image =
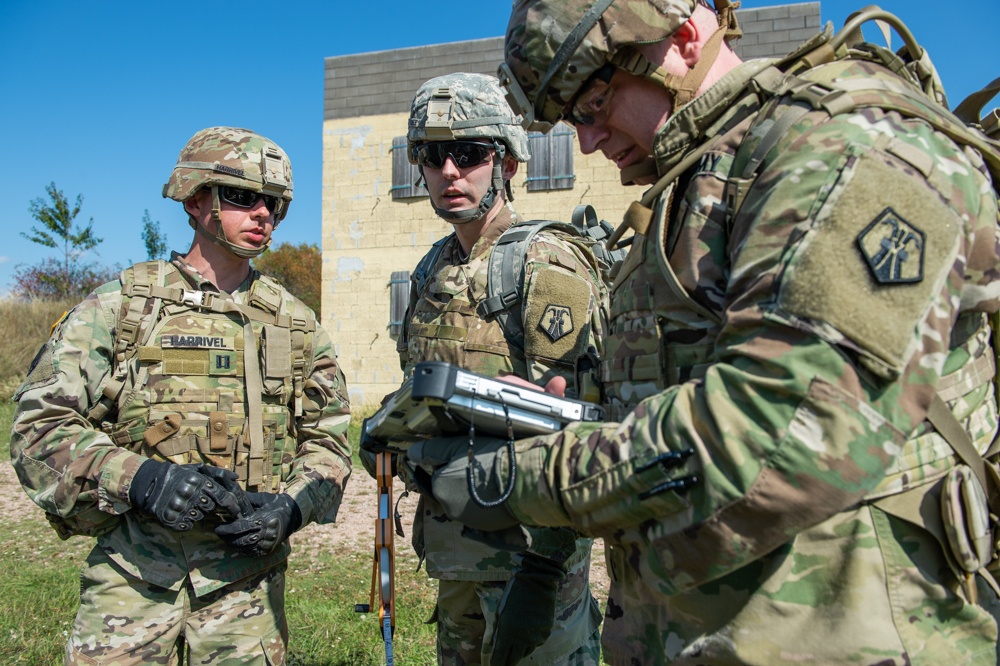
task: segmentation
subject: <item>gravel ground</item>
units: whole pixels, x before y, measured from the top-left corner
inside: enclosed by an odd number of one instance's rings
[[[374,535],[374,521],[376,505],[376,489],[374,483],[361,468],[352,474],[336,523],[331,525],[309,525],[292,536],[294,550],[299,553],[316,552],[322,549],[335,553],[371,553]],[[5,509],[0,515],[0,525],[8,521],[24,519],[33,515],[42,518],[40,511],[28,498],[21,488],[11,465],[6,462],[0,465],[0,503]],[[592,555],[591,582],[593,593],[603,607],[609,584],[604,561],[604,546],[602,540],[596,540]],[[401,515],[405,537],[396,539],[399,550],[410,550],[409,541],[413,514],[417,503],[417,494],[411,493],[405,497],[400,498],[401,489],[397,483],[394,501],[399,500],[398,508]]]

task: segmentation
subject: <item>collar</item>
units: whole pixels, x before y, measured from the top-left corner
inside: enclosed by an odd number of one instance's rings
[[[492,248],[502,233],[516,223],[518,218],[511,205],[507,202],[501,208],[496,216],[486,228],[483,233],[476,241],[471,249],[468,257],[463,256],[462,249],[457,237],[453,237],[444,250],[444,257],[449,264],[454,265],[469,263],[473,259],[483,256]]]
[[[668,171],[696,146],[720,133],[718,128],[730,122],[734,116],[741,116],[758,107],[756,96],[748,87],[751,78],[774,63],[774,59],[760,59],[745,62],[727,73],[707,90],[671,115],[657,133],[653,148],[658,173],[662,175]]]
[[[178,270],[191,287],[200,291],[223,293],[220,289],[183,258],[178,252],[172,251],[169,263]],[[252,266],[249,275],[232,294],[240,301],[240,296],[249,292],[250,288],[260,274]]]

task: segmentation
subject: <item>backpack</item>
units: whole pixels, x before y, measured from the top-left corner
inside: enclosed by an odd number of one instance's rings
[[[598,219],[594,208],[588,204],[575,207],[570,223],[551,220],[537,220],[521,221],[507,229],[498,239],[491,253],[488,265],[487,282],[487,297],[477,305],[477,312],[482,318],[496,317],[509,344],[520,351],[524,351],[524,337],[522,307],[524,293],[525,263],[528,247],[536,235],[544,229],[554,229],[584,240],[595,257],[605,286],[610,284],[615,267],[625,256],[626,249],[610,249],[607,241],[613,230],[609,223]],[[422,294],[431,273],[450,235],[434,243],[430,251],[423,257],[414,270],[412,282],[416,294]]]

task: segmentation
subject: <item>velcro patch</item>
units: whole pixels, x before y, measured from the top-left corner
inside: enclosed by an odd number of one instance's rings
[[[834,190],[818,212],[810,229],[795,248],[779,284],[779,308],[798,317],[828,324],[868,353],[868,360],[862,358],[872,371],[890,377],[901,371],[914,347],[917,328],[954,265],[962,226],[955,212],[927,182],[913,176],[911,168],[890,154],[868,149],[848,160],[846,168],[836,176]]]
[[[526,290],[524,318],[525,328],[525,349],[528,356],[571,362],[586,351],[591,310],[591,289],[588,281],[575,274],[553,265],[540,263],[532,273]]]
[[[160,337],[161,348],[171,348],[175,349],[179,348],[194,349],[212,349],[235,350],[235,342],[234,337],[179,334],[165,334]]]

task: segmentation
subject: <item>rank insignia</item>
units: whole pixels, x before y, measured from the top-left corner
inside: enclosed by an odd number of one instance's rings
[[[546,333],[553,343],[554,342],[569,334],[574,330],[571,309],[567,306],[548,304],[543,312],[538,325]]]
[[[875,280],[880,284],[901,284],[920,283],[923,278],[923,261],[925,245],[925,234],[898,214],[891,208],[887,208],[858,235],[857,240],[860,250],[868,265]]]

